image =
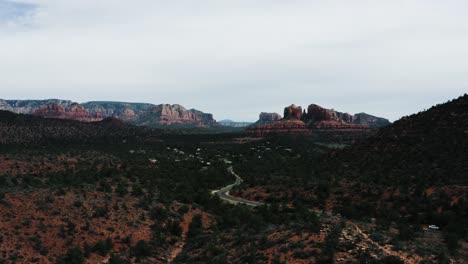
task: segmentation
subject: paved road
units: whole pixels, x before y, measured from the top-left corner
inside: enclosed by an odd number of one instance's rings
[[[240,198],[232,196],[229,193],[232,188],[239,185],[243,182],[242,178],[233,171],[233,167],[231,166],[229,167],[228,168],[228,172],[234,176],[235,176],[236,180],[233,184],[226,186],[219,190],[212,191],[212,194],[216,194],[219,198],[230,203],[235,204],[243,204],[254,207],[264,205],[263,203],[247,200]]]

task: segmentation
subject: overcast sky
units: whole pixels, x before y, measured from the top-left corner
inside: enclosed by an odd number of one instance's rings
[[[351,113],[366,112],[394,120],[456,97],[468,91],[468,0],[391,0],[387,1],[331,0],[169,0],[26,0],[16,1],[0,0],[0,99],[35,99],[60,98],[83,102],[93,100],[109,100],[158,103],[175,103],[213,113],[218,120],[228,118],[240,121],[255,121],[261,111],[282,112],[284,106],[294,103],[303,106],[313,103]]]

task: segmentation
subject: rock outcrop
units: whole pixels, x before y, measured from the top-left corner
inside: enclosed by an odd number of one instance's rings
[[[156,105],[144,103],[105,102],[91,102],[80,104],[74,102],[55,99],[49,100],[0,100],[0,110],[10,111],[16,113],[29,114],[46,118],[65,119],[75,120],[89,122],[102,120],[106,118],[117,118],[127,123],[140,126],[161,127],[173,126],[180,127],[205,127],[218,126],[212,115],[193,109],[188,110],[180,105],[170,105],[166,104]]]
[[[353,123],[354,119],[353,115],[336,111],[333,109],[326,109],[314,104],[308,106],[307,114],[303,116],[304,123],[305,121],[310,128],[329,129],[363,129],[367,127],[367,125],[363,123],[361,124],[357,124]]]
[[[245,131],[248,133],[253,134],[256,136],[277,135],[281,134],[294,135],[307,135],[311,133],[311,131],[302,120],[293,120],[281,119],[281,120],[274,122],[266,124],[262,124],[250,127]]]
[[[391,124],[388,119],[378,117],[374,116],[364,113],[358,113],[353,116],[353,123],[356,124],[364,124],[366,125],[370,128],[375,128],[387,126]]]
[[[348,113],[339,112],[332,109],[326,109],[319,106],[315,104],[308,105],[307,113],[303,115],[302,119],[308,126],[312,128],[327,129],[357,129],[374,128],[381,127],[391,124],[387,119],[377,117],[363,113],[352,115]]]
[[[249,127],[246,131],[257,136],[264,136],[274,134],[281,134],[302,135],[309,134],[310,132],[305,123],[300,120],[302,115],[302,108],[294,105],[284,108],[284,118],[282,119],[280,115],[276,113],[268,113],[262,112],[259,116],[259,120],[253,125]]]
[[[254,125],[267,124],[278,121],[281,119],[281,115],[276,113],[272,113],[262,112],[259,116],[259,120]]]
[[[51,103],[46,105],[42,105],[31,114],[42,117],[47,118],[64,119],[80,121],[87,122],[98,121],[102,119],[98,117],[92,117],[87,110],[77,103],[73,103],[65,107],[59,104],[55,103]]]
[[[113,117],[118,118],[124,121],[129,123],[136,122],[154,105],[146,103],[135,103],[117,102],[96,101],[92,102],[82,103],[83,107],[89,111],[91,115],[102,117],[100,118]]]
[[[292,104],[284,109],[284,119],[289,120],[301,120],[302,114],[302,107]]]
[[[281,120],[277,120],[266,123],[262,122],[262,113],[260,116],[260,120],[253,126],[247,129],[247,132],[262,136],[269,134],[304,134],[313,133],[314,130],[331,130],[354,131],[353,134],[356,134],[356,131],[364,130],[381,127],[391,124],[388,120],[363,113],[352,115],[348,113],[339,112],[333,109],[325,109],[316,104],[312,104],[307,107],[307,112],[302,110],[302,108],[293,104],[284,109],[284,116]]]
[[[213,118],[213,114],[204,113],[200,111],[194,109],[186,110],[183,106],[176,104],[172,105],[166,104],[152,106],[143,116],[139,125],[152,126],[150,127],[161,126],[167,126],[171,125],[175,126],[184,125],[188,125],[204,127],[208,127],[216,125],[216,122]]]
[[[14,108],[4,100],[2,99],[0,99],[0,110],[14,112]]]
[[[68,100],[52,99],[46,100],[1,100],[0,105],[0,110],[10,111],[15,113],[24,114],[32,114],[42,106],[53,104],[61,106],[63,108],[70,106],[73,102]]]

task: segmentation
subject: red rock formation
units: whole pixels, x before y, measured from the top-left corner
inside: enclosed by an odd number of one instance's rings
[[[307,127],[305,123],[300,120],[288,120],[282,119],[282,120],[267,124],[262,124],[249,128],[245,131],[256,136],[262,136],[279,134],[298,135],[306,135],[312,133]]]
[[[60,105],[55,103],[50,103],[52,104],[42,105],[34,111],[33,115],[42,117],[47,118],[66,119],[80,121],[84,121],[88,122],[97,120],[95,118],[91,117],[87,110],[84,109],[80,104],[74,103],[64,108],[64,107]]]
[[[308,108],[307,113],[305,117],[308,122],[314,122],[327,121],[336,120],[336,113],[333,112],[327,109],[325,109],[315,104],[312,104],[308,106]]]
[[[122,117],[127,118],[133,118],[136,114],[134,110],[129,108],[125,108],[122,112],[121,115]]]
[[[308,108],[307,114],[302,118],[307,124],[310,128],[325,129],[362,129],[369,128],[365,122],[356,124],[354,122],[355,118],[352,114],[346,113],[338,112],[333,109],[326,109],[319,106],[315,104],[310,104]]]
[[[281,117],[279,114],[275,113],[271,113],[261,112],[259,116],[259,120],[255,123],[258,124],[266,124],[278,121],[282,118]]]
[[[213,115],[211,114],[204,113],[200,111],[192,109],[188,110],[182,106],[177,104],[172,105],[166,104],[161,105],[156,105],[148,109],[147,113],[142,117],[148,120],[146,123],[141,124],[150,126],[167,125],[177,125],[181,124],[188,125],[192,125],[201,127],[212,126],[217,124],[215,120],[213,119]]]
[[[302,114],[302,107],[292,104],[284,109],[284,119],[293,120],[301,120]]]
[[[99,121],[109,117],[118,118],[127,123],[140,126],[163,127],[170,125],[175,125],[182,128],[187,127],[210,127],[220,125],[213,119],[213,115],[192,109],[188,110],[179,105],[156,105],[144,103],[136,103],[114,102],[103,101],[91,102],[80,104],[58,99],[40,100],[0,100],[0,110],[5,110],[17,113],[30,114],[47,118],[69,119],[88,122],[93,121]]]
[[[354,120],[354,116],[350,114],[346,113],[344,113],[342,117],[342,120],[345,122],[352,123]]]
[[[389,124],[388,120],[364,114],[357,114],[354,116],[350,114],[336,111],[333,109],[326,109],[314,104],[310,104],[307,109],[307,112],[302,112],[302,107],[294,105],[289,106],[284,109],[284,118],[279,121],[274,121],[267,124],[261,123],[263,112],[260,116],[260,120],[256,124],[256,126],[251,127],[246,131],[259,136],[263,136],[267,134],[298,134],[296,133],[307,134],[314,130],[343,130],[356,132],[356,131],[368,129],[370,127],[379,127]]]
[[[308,126],[312,128],[323,129],[364,129],[369,128],[365,125],[355,124],[349,123],[342,121],[319,121]]]

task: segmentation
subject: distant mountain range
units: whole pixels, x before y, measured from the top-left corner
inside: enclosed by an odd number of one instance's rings
[[[182,106],[177,104],[172,105],[166,104],[157,105],[145,103],[109,102],[104,101],[89,102],[81,104],[67,100],[54,99],[44,100],[4,100],[0,99],[0,110],[4,110],[16,113],[33,115],[47,118],[64,119],[82,121],[86,122],[99,121],[109,117],[117,118],[125,122],[133,125],[153,127],[211,127],[220,125],[213,119],[213,114],[206,113],[193,109],[188,110]]]
[[[249,126],[253,124],[252,122],[239,122],[227,119],[223,119],[225,120],[218,121],[219,124],[223,126],[230,127],[239,128],[243,128]]]
[[[91,122],[100,121],[106,118],[116,118],[132,125],[160,128],[172,127],[177,128],[218,128],[222,127],[245,128],[249,132],[261,135],[273,133],[299,133],[306,134],[315,129],[351,129],[358,130],[381,127],[391,124],[387,119],[373,116],[365,113],[361,113],[353,115],[336,111],[332,109],[326,109],[314,104],[308,105],[307,112],[299,106],[292,105],[285,108],[283,119],[279,114],[261,112],[258,121],[254,123],[246,122],[237,122],[230,120],[223,120],[217,123],[212,114],[193,109],[187,109],[178,104],[160,104],[101,101],[94,101],[83,103],[79,103],[68,100],[55,99],[41,100],[6,100],[0,99],[0,110],[9,111],[15,113],[32,115],[47,118],[73,120],[85,122]]]

